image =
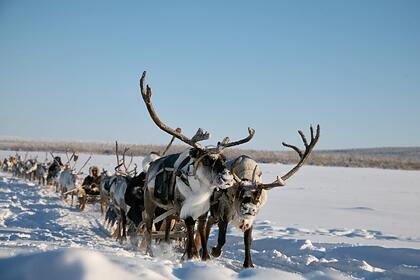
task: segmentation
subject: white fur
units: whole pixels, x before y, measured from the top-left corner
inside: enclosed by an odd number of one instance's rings
[[[111,186],[110,191],[110,195],[112,199],[112,202],[121,209],[127,212],[129,207],[128,206],[125,202],[125,194],[127,187],[127,182],[124,177],[117,176],[117,178],[113,183]]]
[[[29,174],[35,171],[36,171],[37,167],[37,163],[36,162],[28,161],[26,164],[26,170],[27,168],[26,174]]]
[[[70,191],[71,190],[77,188],[78,185],[80,185],[80,181],[76,174],[70,169],[64,169],[59,175],[59,177],[58,182],[64,192]]]
[[[181,209],[180,214],[180,218],[184,219],[190,216],[195,220],[200,216],[207,212],[210,207],[210,198],[213,191],[215,187],[209,188],[206,186],[202,186],[199,181],[192,176],[189,176],[188,179],[190,186],[187,186],[183,181],[176,177],[177,185],[177,189],[181,194],[184,198]]]
[[[230,187],[233,180],[233,176],[229,172],[221,176],[221,178],[211,178],[215,175],[209,173],[199,166],[197,170],[193,170],[193,165],[188,165],[184,168],[190,168],[184,172],[189,175],[188,176],[189,187],[183,181],[176,177],[176,188],[183,197],[184,199],[181,206],[180,217],[184,219],[190,216],[195,220],[200,216],[206,213],[210,207],[210,198],[213,192],[217,187],[222,188],[226,188]],[[222,178],[225,181],[221,181]]]
[[[260,196],[260,200],[258,204],[248,203],[244,205],[240,205],[238,201],[235,204],[235,211],[236,209],[232,223],[235,227],[244,231],[251,227],[253,224],[257,215],[262,207],[264,206],[267,200],[267,191],[263,189]],[[252,215],[244,215],[241,210],[245,210],[245,212],[251,212],[248,210],[252,210]],[[244,209],[241,208],[244,207]]]

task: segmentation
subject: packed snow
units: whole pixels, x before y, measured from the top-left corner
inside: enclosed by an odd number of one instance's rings
[[[110,231],[104,227],[99,205],[88,205],[83,213],[65,201],[53,189],[15,178],[6,173],[0,173],[0,279],[113,279],[117,278],[132,279],[289,279],[420,279],[420,171],[391,170],[305,166],[287,182],[287,186],[269,191],[268,201],[258,216],[254,226],[252,252],[255,269],[242,269],[244,253],[242,232],[229,226],[227,241],[221,257],[207,262],[181,260],[182,253],[173,245],[156,245],[154,258],[145,255],[128,242],[122,244],[110,238]],[[264,181],[270,182],[279,174],[285,173],[292,166],[277,164],[261,164]],[[115,156],[93,155],[92,159],[84,169],[85,174],[89,166],[94,164],[111,171],[115,165]],[[217,225],[212,232],[209,247],[215,244],[217,236]],[[38,155],[38,160],[45,158],[45,153],[29,153],[28,158]],[[0,158],[15,154],[7,151],[0,151]],[[80,155],[79,167],[89,155]],[[142,157],[137,157],[133,160],[141,167]]]

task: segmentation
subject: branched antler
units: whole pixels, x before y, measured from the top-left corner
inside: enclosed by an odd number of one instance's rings
[[[288,172],[282,176],[277,176],[277,178],[274,182],[267,184],[260,184],[256,186],[266,190],[276,187],[280,187],[285,185],[285,181],[295,174],[306,161],[311,153],[314,147],[318,141],[320,136],[320,127],[318,124],[315,136],[314,131],[312,126],[310,126],[311,140],[309,144],[303,132],[299,130],[298,132],[303,142],[305,147],[305,151],[300,150],[297,146],[291,145],[284,142],[281,144],[284,146],[292,149],[298,153],[300,159],[298,163]]]
[[[144,86],[144,82],[146,75],[146,71],[144,71],[140,80],[140,88],[141,94],[150,115],[155,124],[161,129],[174,137],[195,148],[199,149],[204,150],[198,142],[210,139],[210,133],[200,128],[192,138],[189,138],[182,134],[180,130],[175,130],[171,128],[166,125],[159,119],[151,101],[152,91],[149,85]],[[255,130],[251,128],[248,128],[249,135],[245,138],[235,142],[229,143],[229,138],[225,138],[221,143],[219,143],[216,149],[205,149],[209,152],[213,152],[220,153],[224,149],[230,147],[239,145],[247,142],[251,140],[255,134]]]
[[[244,138],[234,142],[230,142],[230,141],[229,137],[225,137],[222,142],[219,142],[217,146],[217,147],[219,150],[223,150],[223,149],[239,145],[249,142],[254,136],[255,132],[255,129],[248,127],[248,136]]]
[[[199,141],[192,141],[194,137],[190,139],[179,131],[173,129],[169,127],[162,122],[157,115],[156,110],[155,112],[151,99],[152,91],[148,84],[145,89],[144,84],[144,80],[146,75],[146,71],[144,71],[140,80],[140,84],[141,94],[144,101],[146,105],[148,111],[152,119],[159,128],[189,145],[199,149],[202,149],[201,145],[197,143]],[[202,136],[202,140],[206,140]],[[198,135],[194,140],[197,140]],[[210,137],[209,133],[207,136]]]

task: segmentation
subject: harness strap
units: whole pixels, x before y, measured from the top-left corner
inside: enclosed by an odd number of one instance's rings
[[[173,172],[173,174],[171,182],[174,186],[175,180],[175,178],[178,177],[183,181],[183,183],[190,187],[190,185],[188,179],[188,169],[186,173],[182,170],[189,162],[191,158],[188,155],[176,168],[175,172]]]

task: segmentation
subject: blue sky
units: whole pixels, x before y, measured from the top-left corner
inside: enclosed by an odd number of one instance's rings
[[[236,139],[246,135],[248,126],[256,128],[256,137],[243,148],[279,149],[282,141],[300,143],[296,131],[320,122],[322,130],[319,149],[394,146],[420,146],[420,1],[137,1],[0,1],[0,137],[9,136],[36,139],[114,141],[147,144],[165,144],[170,137],[154,126],[139,95],[138,80],[143,70],[149,71],[147,81],[152,87],[154,104],[162,120],[172,127],[181,126],[186,135],[193,135],[199,126],[212,132],[211,145],[226,136]]]

